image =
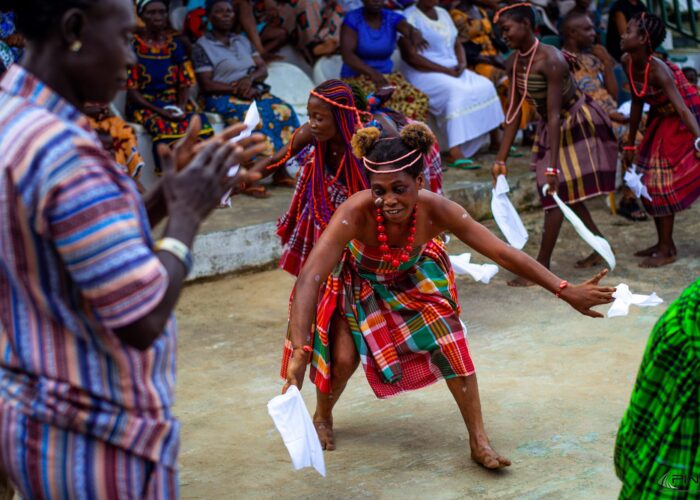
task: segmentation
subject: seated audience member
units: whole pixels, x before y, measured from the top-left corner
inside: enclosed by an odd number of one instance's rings
[[[683,67],[682,71],[688,81],[688,82],[697,87],[698,85],[698,74],[695,68],[691,67]]]
[[[342,9],[336,0],[297,0],[293,1],[283,0],[253,0],[253,9],[263,42],[274,43],[280,47],[286,43],[292,43],[309,62],[313,62],[316,58],[332,54],[337,51],[339,44],[340,28],[342,21]]]
[[[13,62],[19,61],[23,54],[25,41],[21,34],[18,33],[15,24],[15,15],[8,4],[7,0],[0,0],[0,41],[3,42],[12,54]]]
[[[122,167],[127,174],[135,180],[139,178],[144,162],[138,150],[138,143],[133,129],[122,119],[111,112],[109,105],[90,103],[84,107],[83,112],[88,116],[91,126],[96,132],[104,148],[113,155],[116,163]]]
[[[592,21],[588,15],[573,10],[563,20],[561,26],[561,34],[563,41],[563,49],[566,54],[574,58],[573,64],[574,68],[573,75],[580,90],[591,96],[594,100],[608,115],[611,120],[617,139],[621,142],[625,140],[628,132],[629,117],[618,112],[618,104],[615,97],[618,93],[617,81],[614,73],[615,61],[603,46],[595,43],[596,35]],[[618,213],[631,220],[647,220],[646,214],[639,205],[632,191],[624,186],[619,206]]]
[[[611,5],[608,16],[608,23],[606,35],[606,48],[616,61],[621,61],[622,51],[620,47],[621,35],[625,33],[628,21],[638,13],[644,12],[648,9],[641,0],[617,0]]]
[[[128,83],[127,115],[129,120],[143,125],[152,137],[155,149],[159,143],[170,144],[184,136],[194,112],[193,106],[189,103],[190,91],[195,83],[194,73],[183,44],[169,32],[167,2],[163,0],[139,0],[137,4],[139,15],[146,26],[142,34],[135,35],[132,43],[136,54],[137,63],[131,67]],[[201,113],[202,127],[200,137],[205,138],[214,134],[205,117]]]
[[[599,10],[595,6],[595,2],[592,0],[576,0],[573,2],[567,2],[565,7],[560,6],[560,16],[558,26],[561,34],[561,27],[563,22],[567,15],[574,13],[584,14],[592,21],[596,34],[600,34],[602,30],[601,28],[602,18]],[[600,40],[596,40],[597,43]]]
[[[438,124],[445,127],[450,150],[450,159],[456,167],[465,164],[465,158],[473,155],[487,142],[491,132],[491,148],[497,150],[499,146],[499,128],[504,119],[502,107],[494,86],[490,80],[466,69],[466,58],[464,48],[458,37],[457,29],[448,11],[435,6],[436,0],[419,0],[416,6],[411,7],[405,11],[408,22],[422,33],[428,44],[426,49],[418,49],[405,38],[400,41],[404,63],[403,71],[409,82],[428,95],[431,113],[437,118]]]
[[[228,125],[243,121],[252,101],[256,102],[262,120],[257,130],[267,136],[268,146],[263,155],[271,155],[286,144],[299,126],[299,121],[294,108],[269,92],[269,86],[264,83],[267,76],[267,68],[261,57],[253,48],[248,39],[232,31],[235,16],[231,0],[214,0],[207,3],[207,16],[211,24],[211,29],[193,46],[193,56],[196,72],[204,102],[205,111],[221,114]],[[245,191],[247,194],[265,196],[265,190],[261,185]],[[275,182],[284,185],[293,186],[293,180],[286,178],[276,178]]]
[[[413,45],[422,47],[426,45],[420,33],[407,22],[404,16],[383,7],[383,0],[365,0],[362,8],[351,11],[345,17],[341,31],[341,51],[343,59],[341,78],[350,84],[358,85],[365,94],[370,94],[383,87],[390,86],[397,87],[387,105],[411,119],[425,121],[428,114],[428,99],[426,95],[407,82],[403,75],[393,71],[392,53],[397,49],[397,38],[399,33],[410,41]]]
[[[258,25],[256,21],[251,3],[247,0],[234,0],[233,3],[236,21],[234,29],[237,33],[243,33],[246,35],[253,46],[261,55],[266,60],[273,60],[278,57],[271,53],[279,47],[269,47],[264,44],[258,31]],[[187,5],[187,16],[185,20],[184,33],[193,44],[207,32],[209,22],[206,16],[206,0],[188,0]]]

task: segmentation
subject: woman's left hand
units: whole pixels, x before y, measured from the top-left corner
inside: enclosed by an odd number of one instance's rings
[[[561,299],[565,301],[580,313],[584,315],[596,318],[602,317],[604,315],[590,308],[600,305],[610,303],[614,300],[612,294],[617,290],[612,287],[603,287],[599,286],[600,280],[607,275],[609,270],[605,269],[589,280],[580,285],[570,285],[563,289],[560,294]]]

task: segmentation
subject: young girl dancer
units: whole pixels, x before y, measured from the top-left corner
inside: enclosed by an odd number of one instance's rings
[[[677,250],[672,238],[675,213],[690,207],[700,194],[700,161],[697,156],[700,149],[700,99],[696,87],[688,82],[681,70],[673,64],[653,57],[653,52],[665,38],[666,31],[662,20],[654,15],[641,12],[628,23],[620,45],[625,53],[622,61],[632,87],[632,101],[629,137],[634,138],[637,132],[645,102],[651,106],[648,123],[641,143],[636,147],[632,138],[625,147],[625,157],[629,164],[634,160],[644,175],[642,179],[652,199],[643,199],[646,210],[653,216],[657,232],[657,243],[651,247],[637,252],[635,256],[646,257],[639,266],[648,268],[664,266],[675,261],[677,257]]]
[[[424,387],[445,378],[468,429],[472,459],[485,467],[495,469],[510,465],[510,461],[493,451],[484,428],[476,378],[462,322],[454,275],[440,234],[447,231],[500,265],[545,288],[583,314],[601,316],[589,308],[612,301],[612,289],[597,286],[605,271],[582,285],[570,285],[525,254],[507,245],[470,217],[463,207],[422,188],[424,184],[422,158],[435,141],[432,133],[422,124],[415,123],[404,127],[399,138],[380,138],[381,132],[372,126],[359,131],[354,141],[356,155],[362,159],[371,188],[354,195],[338,208],[311,253],[296,283],[282,367],[282,377],[291,385],[302,386],[307,363],[311,363],[311,380],[316,385],[318,398],[314,421],[324,449],[335,449],[332,410],[350,377],[361,361],[371,388],[380,399]]]
[[[531,164],[536,173],[538,189],[545,212],[544,230],[537,260],[549,269],[552,254],[564,217],[551,196],[542,194],[542,186],[548,185],[549,193],[557,192],[593,233],[601,235],[583,201],[589,198],[614,191],[617,150],[616,140],[608,115],[587,96],[578,90],[564,55],[554,47],[540,44],[534,33],[535,15],[529,3],[519,3],[505,7],[498,12],[495,19],[507,44],[514,50],[507,63],[508,71],[512,77],[504,138],[492,170],[495,179],[499,174],[507,174],[505,162],[519,126],[523,103],[526,99],[534,105],[540,117],[532,153]],[[602,257],[594,253],[577,263],[577,267],[591,267],[602,262]],[[519,277],[508,283],[513,286],[526,286],[534,284]]]

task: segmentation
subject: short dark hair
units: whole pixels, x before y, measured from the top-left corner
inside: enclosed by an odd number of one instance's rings
[[[15,13],[17,30],[28,40],[45,40],[49,35],[54,24],[58,22],[62,15],[68,10],[72,8],[76,8],[88,10],[97,4],[98,0],[9,0],[10,7]]]
[[[578,11],[573,10],[564,16],[564,17],[560,25],[560,35],[562,38],[566,36],[566,32],[569,24],[579,19],[584,18],[589,18],[588,14]]]
[[[522,23],[526,20],[530,20],[530,24],[533,29],[536,27],[536,17],[534,9],[529,5],[522,5],[503,10],[499,17],[502,19],[506,17],[518,22]]]

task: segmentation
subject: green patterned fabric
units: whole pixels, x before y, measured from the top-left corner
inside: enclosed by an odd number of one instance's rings
[[[630,405],[621,422],[615,446],[615,466],[617,475],[623,483],[620,498],[649,498],[670,499],[694,497],[700,494],[700,279],[687,288],[658,321],[651,334],[632,394]]]

